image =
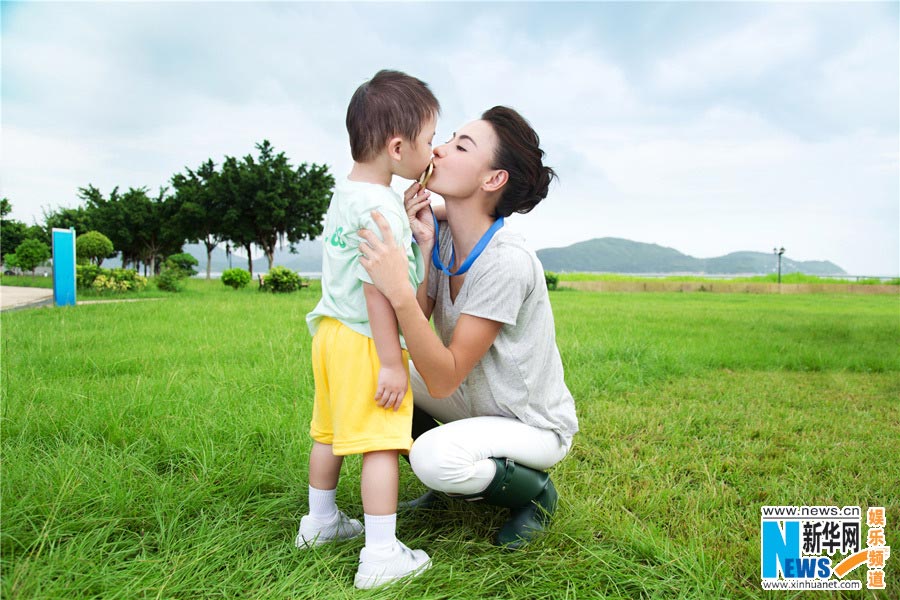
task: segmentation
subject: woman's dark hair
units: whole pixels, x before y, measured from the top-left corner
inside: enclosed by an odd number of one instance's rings
[[[544,152],[539,146],[540,141],[538,135],[527,121],[515,110],[502,106],[496,106],[483,113],[482,119],[491,124],[498,138],[498,144],[495,154],[492,168],[506,170],[509,175],[494,213],[494,218],[506,217],[514,213],[527,213],[546,197],[551,180],[557,177],[553,169],[543,165]]]

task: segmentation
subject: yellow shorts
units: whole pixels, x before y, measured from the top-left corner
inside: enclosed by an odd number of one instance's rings
[[[413,398],[410,385],[398,411],[379,407],[375,400],[380,364],[374,340],[351,329],[335,319],[325,318],[320,323],[312,342],[312,361],[315,386],[315,398],[310,433],[313,439],[323,444],[332,445],[333,455],[347,455],[383,450],[399,450],[407,454],[412,445],[411,430],[412,424]],[[408,353],[403,349],[403,363],[408,375]]]

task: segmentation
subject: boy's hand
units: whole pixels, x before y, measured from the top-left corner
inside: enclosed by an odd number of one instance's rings
[[[392,408],[396,412],[400,407],[407,390],[408,384],[408,377],[406,371],[402,366],[394,367],[388,367],[382,366],[379,371],[378,384],[375,399],[378,405],[383,408],[388,409]]]

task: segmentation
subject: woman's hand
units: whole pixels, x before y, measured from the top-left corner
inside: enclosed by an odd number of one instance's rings
[[[426,189],[422,189],[419,183],[415,181],[406,191],[404,195],[404,202],[411,229],[416,241],[420,246],[430,250],[434,243],[434,226],[430,204],[430,196],[431,192]]]
[[[371,216],[380,229],[383,241],[371,231],[364,229],[359,229],[358,234],[363,240],[358,247],[361,254],[360,263],[372,279],[372,284],[394,305],[407,294],[413,297],[415,303],[415,293],[408,280],[408,261],[405,250],[398,245],[394,239],[388,223],[378,211],[372,211]]]

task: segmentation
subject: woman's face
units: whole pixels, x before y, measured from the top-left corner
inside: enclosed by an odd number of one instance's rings
[[[464,198],[473,195],[490,176],[495,171],[492,167],[497,138],[492,126],[486,121],[478,120],[469,123],[456,132],[450,140],[434,149],[434,171],[427,188],[445,197]]]

